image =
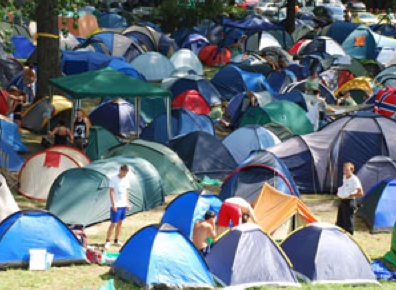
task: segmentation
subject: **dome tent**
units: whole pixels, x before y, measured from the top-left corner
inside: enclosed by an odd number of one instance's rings
[[[0,223],[7,217],[14,213],[15,212],[19,211],[19,207],[15,201],[13,196],[7,184],[6,180],[3,175],[0,174]]]
[[[115,274],[126,280],[133,281],[142,287],[153,288],[157,285],[161,284],[173,289],[186,287],[207,288],[214,288],[214,282],[207,265],[205,261],[188,237],[184,236],[180,231],[167,224],[148,226],[140,230],[129,239],[122,248],[118,257],[114,264],[114,270]]]
[[[176,153],[166,146],[158,143],[146,141],[141,139],[137,139],[129,143],[116,146],[111,148],[105,153],[104,158],[109,158],[121,155],[141,158],[150,162],[157,170],[161,178],[165,195],[178,194],[192,190],[200,190],[200,186],[196,183],[192,174],[185,166],[183,162]]]
[[[59,152],[72,157],[78,164],[81,167],[88,165],[91,161],[85,153],[74,147],[67,146],[63,145],[56,145],[50,147],[46,149],[48,151]]]
[[[110,148],[120,144],[120,141],[110,132],[104,128],[99,126],[90,127],[89,135],[88,144],[85,151],[90,160],[94,161],[95,160],[101,159],[102,155]]]
[[[131,62],[132,66],[150,82],[157,82],[161,81],[166,78],[170,77],[172,73],[175,69],[174,65],[170,61],[170,60],[160,53],[151,51],[140,55]]]
[[[202,65],[200,61],[196,55],[191,50],[185,49],[181,49],[172,55],[171,60],[172,64],[174,65],[175,69],[179,69],[183,68],[184,69],[193,70],[196,74],[200,75],[204,75],[204,73]]]
[[[161,223],[168,223],[181,231],[185,235],[191,239],[193,234],[193,229],[196,222],[203,219],[208,210],[214,211],[217,216],[223,202],[217,195],[207,194],[199,194],[198,192],[190,191],[179,196],[170,203],[167,207],[161,220]]]
[[[209,105],[203,97],[197,91],[193,90],[189,90],[177,96],[173,99],[171,104],[173,109],[174,108],[183,108],[192,112],[196,114],[204,115],[208,115],[209,114],[211,110]]]
[[[378,284],[370,265],[370,259],[362,250],[352,237],[341,229],[330,224],[314,223],[307,226],[300,228],[295,231],[280,244],[282,248],[293,264],[295,270],[301,278],[308,282],[316,284],[336,283],[341,284]]]
[[[23,211],[19,211],[9,216],[0,223],[0,268],[28,266],[29,250],[34,249],[45,249],[54,255],[52,265],[67,265],[81,263],[86,263],[85,253],[79,241],[70,229],[58,218],[52,214],[41,210],[27,210]]]

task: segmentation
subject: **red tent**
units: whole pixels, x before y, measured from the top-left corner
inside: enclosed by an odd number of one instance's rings
[[[231,53],[229,49],[225,48],[221,49],[216,46],[212,45],[210,45],[201,49],[198,56],[202,63],[203,64],[207,66],[214,66],[222,64],[225,64],[229,62],[231,57]]]
[[[196,114],[204,115],[208,115],[210,112],[210,107],[203,97],[197,91],[193,90],[188,90],[183,93],[178,95],[177,97],[173,99],[172,104],[172,108],[183,108],[188,110]]]
[[[355,77],[350,71],[346,70],[339,70],[338,73],[339,73],[338,82],[338,88],[341,88],[342,86],[343,85],[349,81],[355,78]]]
[[[396,111],[396,88],[392,87],[386,87],[386,89],[385,90],[381,90],[377,95],[375,101],[375,112],[384,116],[388,117],[392,117]]]
[[[2,115],[6,115],[8,111],[7,96],[7,92],[5,90],[1,90],[0,93],[0,114]]]

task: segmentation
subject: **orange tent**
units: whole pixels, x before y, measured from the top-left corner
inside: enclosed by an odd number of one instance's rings
[[[265,183],[261,192],[254,202],[254,212],[259,224],[264,231],[271,234],[274,239],[284,239],[288,234],[299,226],[318,221],[311,211],[305,206],[301,200],[294,196],[288,195],[278,191],[266,183]]]
[[[86,37],[93,32],[93,31],[98,30],[99,26],[98,25],[97,19],[94,15],[88,14],[86,14],[78,18],[78,28],[76,29],[73,28],[73,22],[74,22],[72,17],[65,17],[66,21],[66,26],[62,25],[62,17],[58,15],[58,20],[59,30],[62,30],[63,28],[67,28],[69,32],[75,36],[80,37]]]

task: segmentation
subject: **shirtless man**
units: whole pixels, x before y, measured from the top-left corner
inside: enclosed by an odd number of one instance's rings
[[[243,214],[248,215],[251,220],[255,223],[257,222],[252,206],[244,199],[239,197],[231,197],[233,198],[226,199],[223,203],[221,207],[219,212],[218,223],[218,234],[221,235],[229,226],[231,221],[232,227],[238,226],[241,223]]]
[[[36,73],[35,73],[33,64],[29,64],[29,65],[24,67],[23,70],[22,74],[23,84],[23,89],[25,93],[29,96],[29,102],[33,101],[35,97],[34,86],[34,84],[36,80]],[[30,98],[31,95],[31,100]]]
[[[194,244],[199,251],[205,256],[208,252],[209,246],[207,240],[208,236],[209,237],[213,240],[216,238],[215,221],[216,214],[212,211],[207,211],[205,214],[204,219],[195,223],[194,226],[193,231],[193,235],[192,239]]]

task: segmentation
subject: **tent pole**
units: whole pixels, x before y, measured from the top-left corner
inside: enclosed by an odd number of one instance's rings
[[[171,104],[170,97],[169,95],[166,99],[166,106],[167,122],[168,136],[170,140],[173,136],[172,135],[171,118]]]
[[[140,114],[141,108],[140,109],[141,101],[140,97],[136,97],[134,101],[135,109],[135,117],[136,135],[138,139],[140,135],[140,122],[141,122],[140,118]]]

